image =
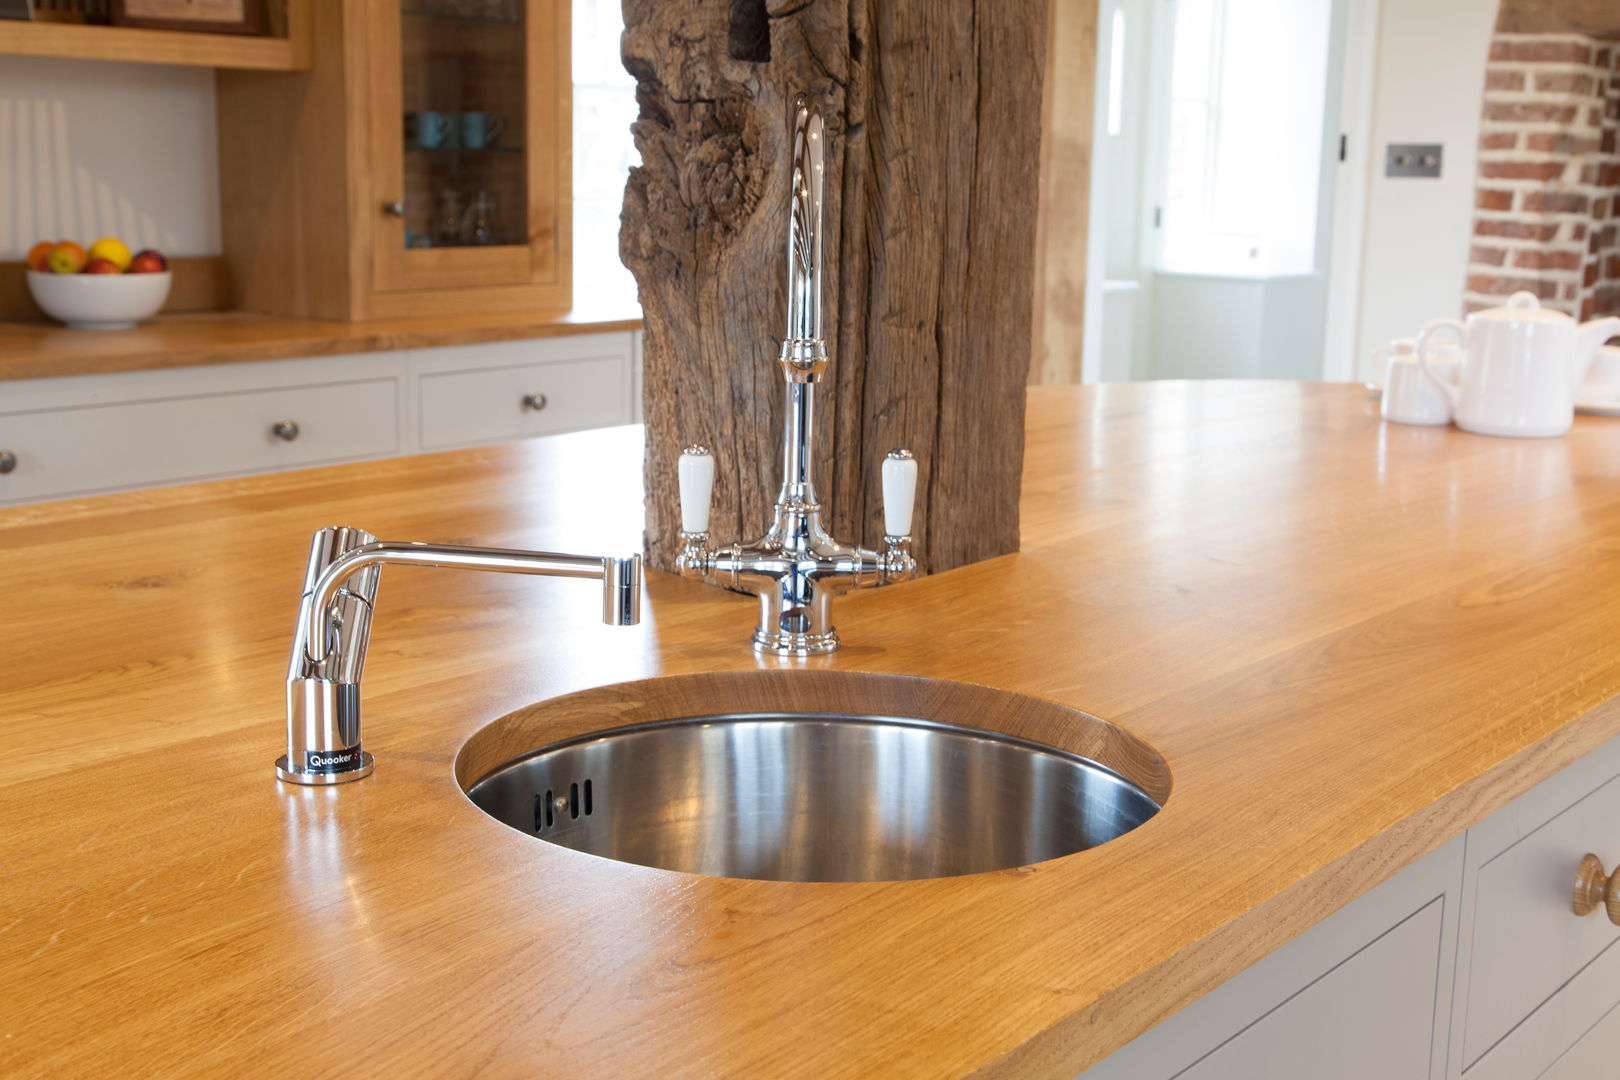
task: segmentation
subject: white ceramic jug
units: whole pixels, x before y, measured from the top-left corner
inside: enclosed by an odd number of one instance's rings
[[[1480,434],[1526,437],[1558,436],[1567,431],[1573,422],[1575,397],[1594,355],[1610,337],[1620,333],[1620,318],[1605,318],[1581,325],[1565,313],[1542,308],[1534,293],[1515,293],[1504,307],[1475,312],[1464,322],[1440,318],[1428,324],[1419,340],[1418,359],[1426,374],[1451,398],[1456,426]],[[1431,361],[1436,333],[1455,332],[1463,345],[1463,360],[1459,381],[1447,380]]]

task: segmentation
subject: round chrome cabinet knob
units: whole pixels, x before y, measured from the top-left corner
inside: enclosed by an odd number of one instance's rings
[[[14,452],[7,450],[0,450],[0,474],[8,474],[14,471],[17,465],[17,459]]]
[[[387,215],[398,218],[403,218],[407,215],[404,200],[393,200],[383,203],[383,210]]]
[[[297,439],[300,433],[300,427],[296,421],[288,419],[276,422],[271,426],[270,433],[274,437],[287,442],[291,442]]]
[[[523,411],[531,411],[538,412],[543,410],[547,407],[548,401],[547,396],[543,393],[525,394],[521,401],[521,407]]]

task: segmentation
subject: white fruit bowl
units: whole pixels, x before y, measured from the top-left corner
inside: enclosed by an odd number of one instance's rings
[[[73,329],[128,329],[153,316],[161,309],[169,293],[172,279],[171,272],[128,274],[62,274],[28,271],[26,275],[32,297],[46,313]]]

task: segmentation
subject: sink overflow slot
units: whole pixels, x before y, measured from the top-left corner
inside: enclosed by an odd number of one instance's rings
[[[571,820],[579,818],[582,814],[590,816],[594,810],[592,782],[587,779],[582,782],[572,782],[567,797],[555,794],[550,788],[542,795],[538,793],[534,796],[534,831],[538,833],[555,825],[558,816],[566,809]]]

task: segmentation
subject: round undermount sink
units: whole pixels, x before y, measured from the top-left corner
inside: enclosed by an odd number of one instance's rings
[[[508,826],[550,843],[629,863],[703,875],[790,881],[876,881],[942,877],[1007,869],[1077,853],[1127,833],[1156,814],[1169,793],[1169,768],[1147,744],[1105,721],[1053,702],[966,684],[850,672],[760,672],[658,678],[570,695],[514,713],[477,733],[457,758],[457,778],[475,805]]]

